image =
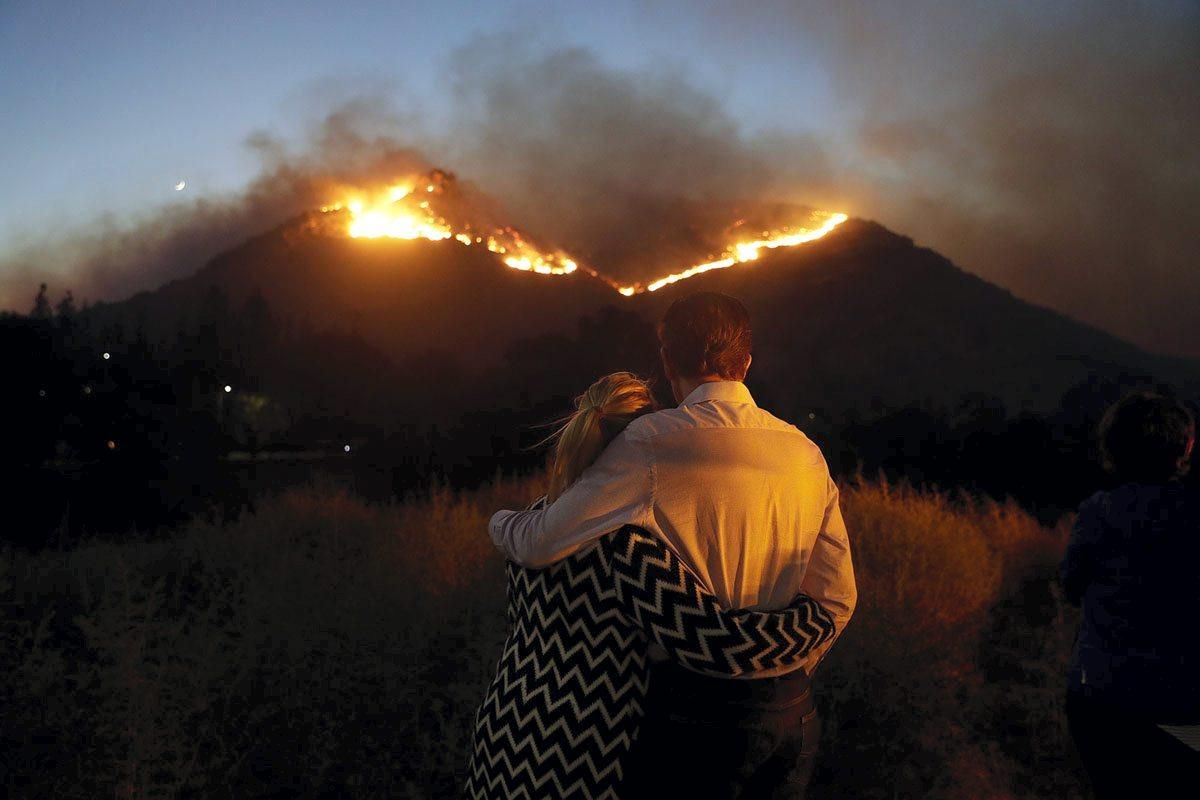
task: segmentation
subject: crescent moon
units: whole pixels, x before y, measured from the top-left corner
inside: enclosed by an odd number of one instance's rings
[[[173,188],[177,191],[182,191],[186,186],[186,181],[182,180],[175,184]]]

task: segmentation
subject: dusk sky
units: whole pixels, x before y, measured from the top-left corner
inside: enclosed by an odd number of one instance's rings
[[[211,256],[196,243],[224,244],[277,223],[290,204],[247,204],[246,190],[281,163],[338,169],[322,136],[332,114],[353,108],[353,124],[363,135],[411,147],[536,219],[535,204],[571,206],[596,195],[596,187],[652,173],[653,190],[700,198],[729,190],[800,201],[876,220],[997,284],[1154,350],[1200,357],[1200,74],[1200,4],[1195,2],[1119,3],[726,3],[638,2],[602,3],[77,3],[0,1],[0,307],[27,311],[39,279],[91,299],[113,299],[193,270]],[[165,245],[161,230],[194,232]]]

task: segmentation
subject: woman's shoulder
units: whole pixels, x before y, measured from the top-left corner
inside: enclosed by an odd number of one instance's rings
[[[1128,482],[1109,488],[1098,491],[1081,502],[1078,507],[1080,514],[1112,511],[1135,506],[1145,502],[1171,498],[1185,499],[1186,491],[1180,491],[1184,488],[1176,482],[1161,484]]]
[[[1148,523],[1160,528],[1189,527],[1200,524],[1200,490],[1189,484],[1176,481],[1163,483],[1127,483],[1095,493],[1082,502],[1078,508],[1079,524],[1122,529],[1144,528]]]
[[[1156,483],[1128,482],[1106,491],[1098,492],[1083,503],[1113,508],[1119,508],[1150,503],[1157,505],[1168,504],[1184,509],[1200,508],[1200,490],[1193,484],[1177,480]]]
[[[1094,493],[1082,501],[1077,508],[1077,513],[1079,521],[1101,519],[1107,516],[1112,506],[1113,496],[1113,490],[1101,490]]]

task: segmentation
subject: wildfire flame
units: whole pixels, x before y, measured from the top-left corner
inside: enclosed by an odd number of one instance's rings
[[[384,238],[442,240],[452,238],[467,246],[481,245],[502,256],[505,264],[511,268],[545,274],[560,275],[573,273],[579,266],[563,252],[540,250],[528,241],[516,230],[507,226],[476,230],[468,222],[454,226],[434,209],[437,197],[445,192],[447,176],[436,170],[426,180],[398,183],[375,193],[352,191],[345,201],[321,207],[322,212],[345,212],[349,214],[348,234],[353,238]]]
[[[652,292],[671,284],[712,270],[723,269],[739,264],[757,260],[762,250],[794,246],[819,239],[847,220],[848,216],[843,213],[823,214],[825,220],[815,228],[798,228],[786,229],[773,233],[763,232],[764,238],[751,241],[738,242],[729,247],[720,259],[695,265],[680,272],[666,275],[643,286],[638,284],[618,288],[621,294],[628,296],[646,291]]]
[[[342,212],[348,214],[347,234],[354,238],[384,238],[442,240],[453,238],[465,246],[483,246],[502,257],[507,267],[549,275],[568,275],[582,268],[577,262],[562,251],[539,249],[514,228],[506,226],[476,228],[467,222],[455,224],[434,210],[452,177],[436,169],[428,175],[399,182],[378,191],[345,190],[345,200],[320,208],[325,213]],[[717,259],[695,265],[644,284],[621,285],[590,268],[582,267],[584,271],[608,283],[623,296],[657,291],[663,287],[703,273],[757,260],[764,249],[795,246],[820,239],[849,218],[843,213],[816,212],[813,216],[817,223],[812,227],[793,227],[761,232],[761,238],[732,243]]]

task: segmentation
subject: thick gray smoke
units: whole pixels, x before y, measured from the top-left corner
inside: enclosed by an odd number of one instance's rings
[[[470,43],[448,64],[449,135],[415,136],[410,121],[380,112],[378,97],[340,106],[320,124],[308,151],[297,156],[262,134],[251,138],[265,166],[242,198],[169,209],[131,230],[100,229],[70,242],[75,296],[117,297],[193,270],[213,253],[328,199],[328,182],[437,164],[473,181],[510,211],[513,221],[610,272],[629,278],[646,253],[670,254],[756,200],[781,200],[840,210],[873,219],[948,255],[963,267],[1037,301],[1156,350],[1200,356],[1200,202],[1200,7],[1195,3],[877,3],[852,0],[837,4],[765,3],[754,13],[679,3],[678,14],[698,15],[714,41],[801,51],[827,71],[839,111],[835,127],[813,128],[800,108],[791,134],[755,138],[714,96],[677,69],[619,72],[588,50],[523,47],[527,37],[497,36]],[[33,281],[10,261],[0,265],[0,301],[33,294]],[[38,254],[25,253],[19,263],[38,264]]]
[[[859,121],[848,134],[835,176],[851,195],[855,213],[877,219],[952,257],[958,264],[1035,302],[1046,304],[1155,350],[1200,356],[1200,317],[1193,312],[1200,292],[1200,9],[1196,2],[952,3],[842,3],[835,14],[795,13],[785,34],[805,31],[833,75],[835,90]]]
[[[724,214],[719,204],[751,198],[787,199],[876,219],[1031,301],[1045,304],[1157,351],[1200,356],[1200,213],[1200,5],[1193,3],[1124,3],[852,2],[759,4],[754,15],[723,3],[698,12],[695,4],[679,4],[679,16],[706,13],[714,47],[724,41],[809,52],[827,70],[840,113],[838,131],[749,139],[720,104],[677,72],[622,74],[603,67],[594,55],[576,50],[531,54],[515,36],[479,42],[459,55],[455,72],[464,169],[505,198],[521,218],[614,273],[638,262],[635,253],[663,248],[659,226],[676,231],[709,222],[680,196]],[[796,129],[803,132],[808,109],[796,109]],[[780,83],[808,76],[780,74]]]
[[[506,202],[518,222],[544,234],[608,274],[627,279],[656,277],[664,264],[678,266],[694,262],[674,260],[672,251],[684,254],[700,235],[730,224],[758,200],[820,202],[820,190],[828,181],[823,152],[811,138],[801,136],[760,141],[749,140],[719,101],[671,70],[624,73],[605,68],[592,53],[574,48],[546,53],[531,52],[517,37],[499,36],[475,42],[457,56],[453,73],[457,115],[455,130],[465,132],[454,158],[468,174]]]

